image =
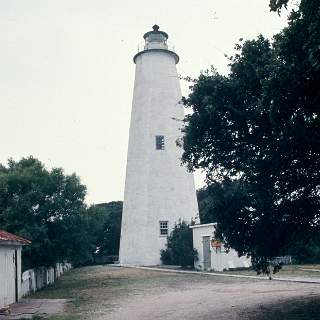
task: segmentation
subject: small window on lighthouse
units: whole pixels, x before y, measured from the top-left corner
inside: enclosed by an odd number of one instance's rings
[[[159,221],[160,229],[160,236],[164,236],[168,235],[168,221]]]
[[[157,135],[156,138],[156,150],[163,150],[165,149],[164,140],[164,136],[160,135]]]

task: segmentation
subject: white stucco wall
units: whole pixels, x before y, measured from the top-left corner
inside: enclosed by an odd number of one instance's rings
[[[18,279],[18,291],[19,299],[21,296],[21,246],[12,246],[0,245],[0,308],[8,305],[15,302],[15,264],[14,260],[15,250],[17,250],[17,263],[18,271],[17,269]]]
[[[216,271],[220,271],[227,270],[231,268],[236,268],[251,267],[251,259],[244,256],[239,257],[236,251],[231,248],[228,253],[222,245],[221,251],[214,248],[210,245],[211,261],[211,266],[210,270]],[[201,270],[205,269],[204,268],[203,241],[203,237],[210,236],[210,240],[214,239],[215,224],[211,223],[211,224],[196,225],[191,227],[193,231],[193,243],[194,247],[198,252],[198,261],[195,262],[195,268]]]
[[[188,222],[197,215],[198,211],[193,174],[187,172],[186,168],[181,165],[182,149],[177,147],[176,140],[182,136],[180,130],[184,116],[183,106],[179,102],[181,98],[180,84],[176,68],[176,61],[174,55],[164,50],[149,50],[136,57],[136,68],[128,150],[126,178],[119,258],[121,264],[136,265],[155,265],[160,264],[160,250],[166,246],[166,236],[160,236],[159,225],[160,220],[169,221],[169,233],[177,220],[182,219]],[[163,135],[165,140],[165,150],[155,150],[155,135]]]

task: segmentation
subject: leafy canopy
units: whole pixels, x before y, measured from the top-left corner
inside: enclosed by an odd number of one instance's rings
[[[97,204],[90,209],[97,211],[96,215],[100,216],[100,228],[96,235],[97,239],[96,242],[96,246],[98,250],[97,254],[100,256],[115,255],[119,255],[119,249],[121,229],[122,211],[123,205],[123,201],[113,201],[113,202]]]
[[[86,188],[75,174],[66,175],[61,168],[54,168],[48,171],[41,162],[30,156],[19,161],[9,160],[7,166],[0,165],[0,228],[24,237],[32,241],[31,245],[24,247],[23,256],[24,268],[45,265],[51,265],[59,261],[67,260],[77,264],[90,259],[95,247],[94,238],[88,227],[89,222],[84,201]]]
[[[84,202],[86,188],[75,174],[66,175],[61,168],[54,168],[48,171],[41,162],[33,157],[24,158],[17,162],[10,159],[7,166],[0,165],[0,228],[32,240],[32,244],[23,248],[23,258],[24,268],[53,265],[66,259],[76,265],[93,264],[95,255],[118,255],[122,212],[122,202],[111,202],[87,207]]]
[[[318,0],[302,0],[298,9],[291,12],[287,27],[274,37],[272,42],[260,35],[257,39],[243,42],[235,46],[235,55],[230,58],[230,74],[226,76],[220,75],[214,68],[202,74],[193,82],[191,95],[183,99],[184,104],[194,112],[185,118],[183,145],[184,149],[183,160],[191,170],[198,168],[204,169],[207,174],[208,191],[215,197],[214,213],[227,243],[243,254],[266,259],[283,253],[293,239],[298,239],[299,235],[306,234],[311,237],[319,233],[320,151],[320,93],[319,89],[320,77],[320,13]],[[270,3],[271,10],[280,10],[288,1],[275,0]]]

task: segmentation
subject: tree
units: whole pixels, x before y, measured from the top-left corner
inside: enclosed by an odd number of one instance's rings
[[[193,241],[192,230],[186,222],[180,221],[174,228],[168,237],[167,242],[166,249],[161,250],[161,259],[164,264],[175,265],[179,265],[183,267],[190,266],[194,266],[194,260],[197,259],[197,253],[193,246]]]
[[[98,210],[101,222],[101,228],[97,234],[97,238],[96,245],[98,249],[98,256],[115,255],[119,255],[119,249],[121,229],[122,211],[123,205],[123,201],[112,201],[114,202],[104,203],[98,204],[93,207],[94,210]]]
[[[48,171],[41,162],[33,157],[24,158],[17,162],[10,159],[7,166],[0,165],[0,228],[22,236],[32,241],[31,245],[24,248],[23,253],[23,259],[25,267],[46,266],[65,260],[78,264],[91,259],[95,247],[94,238],[88,227],[88,218],[84,201],[86,188],[75,174],[66,175],[61,168],[54,168]]]
[[[219,199],[219,195],[211,190],[213,188],[211,188],[204,187],[198,190],[197,191],[197,197],[199,212],[200,222],[204,224],[208,223],[217,222],[217,214],[219,213],[217,210],[217,206]]]
[[[315,238],[320,232],[320,203],[319,199],[320,187],[320,116],[320,95],[319,91],[320,75],[320,13],[318,0],[302,0],[298,9],[291,12],[287,27],[274,37],[272,42],[262,37],[236,45],[236,53],[230,60],[230,74],[226,77],[221,75],[213,69],[200,75],[192,84],[192,92],[188,97],[183,99],[185,105],[192,108],[193,113],[185,118],[183,145],[184,149],[183,160],[191,170],[198,168],[204,169],[207,174],[207,181],[212,195],[219,200],[217,206],[221,210],[217,217],[220,232],[226,242],[241,254],[248,254],[258,261],[266,261],[283,252],[297,239],[304,239],[303,233]],[[282,0],[272,0],[269,5],[273,11],[279,11],[289,2]]]

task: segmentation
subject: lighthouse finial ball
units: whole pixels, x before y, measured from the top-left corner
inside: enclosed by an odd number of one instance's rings
[[[154,31],[158,31],[160,27],[156,24],[152,27]]]

